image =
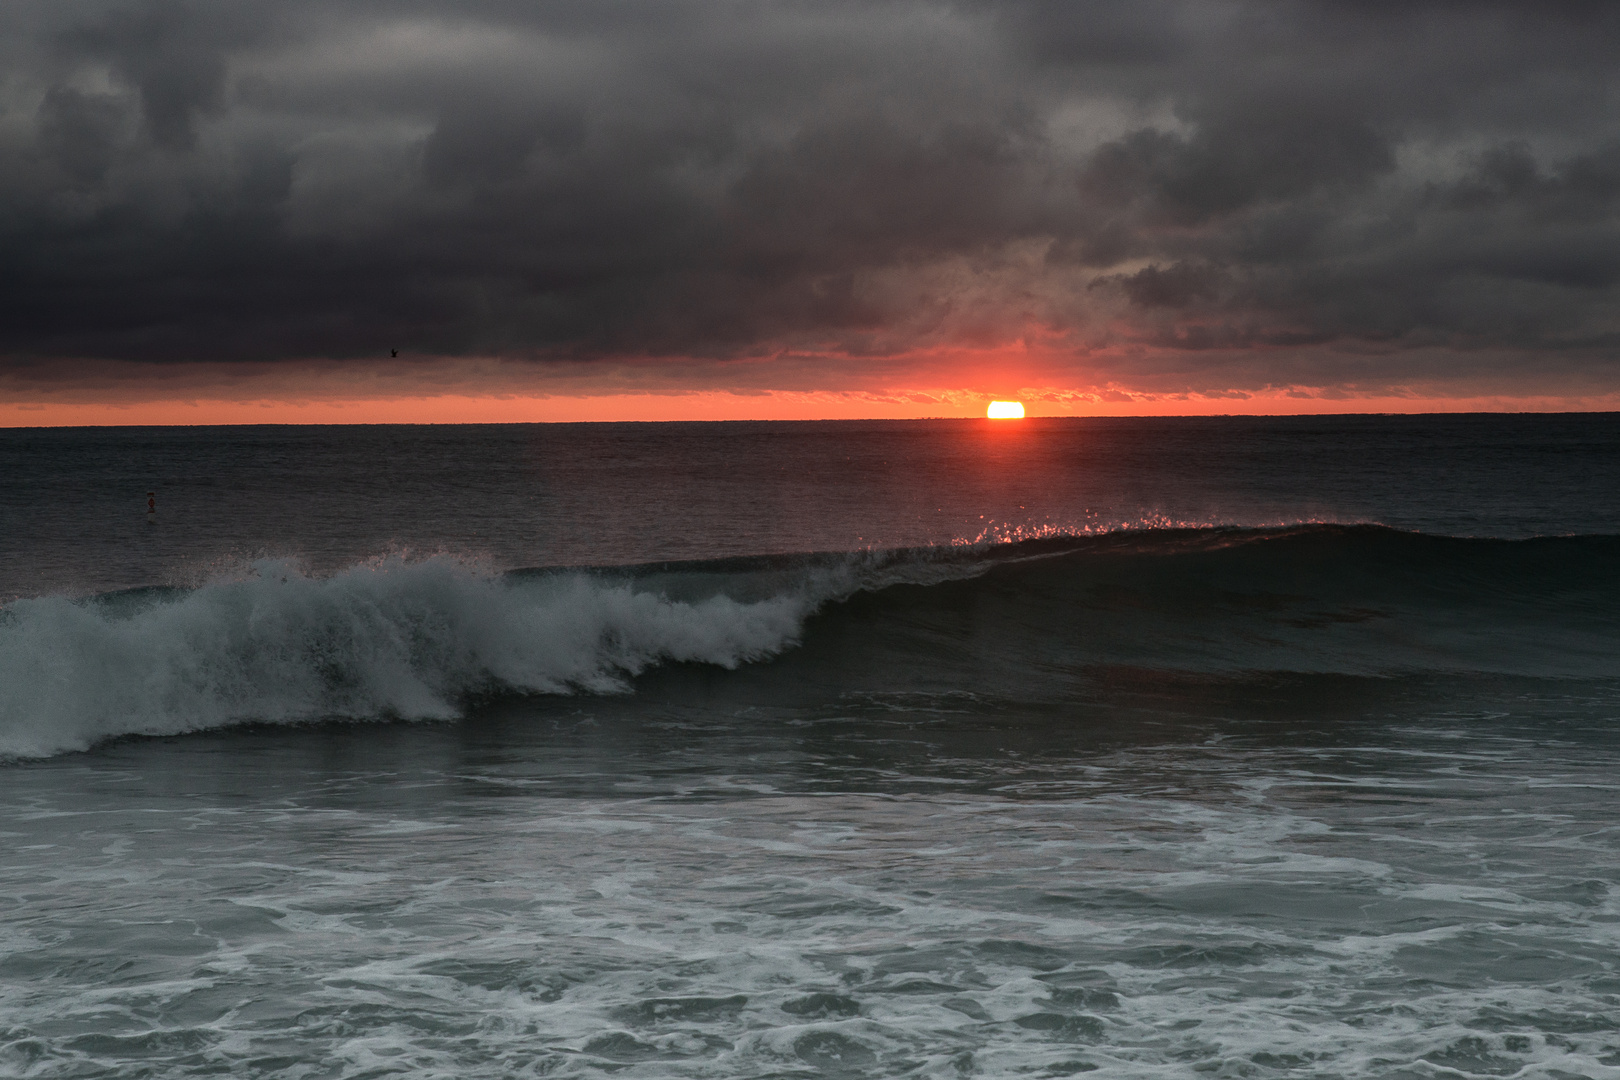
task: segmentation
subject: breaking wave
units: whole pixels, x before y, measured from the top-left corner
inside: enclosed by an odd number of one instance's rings
[[[259,562],[247,578],[190,589],[142,589],[77,600],[61,597],[23,599],[0,609],[0,755],[42,757],[128,734],[173,734],[247,722],[296,722],[332,718],[454,718],[481,694],[624,693],[641,672],[671,662],[734,668],[807,644],[794,661],[834,688],[845,676],[915,688],[979,678],[1010,685],[1059,687],[1102,667],[1225,673],[1288,671],[1377,676],[1414,671],[1513,673],[1537,677],[1615,677],[1620,664],[1620,537],[1573,537],[1510,541],[1425,536],[1372,526],[1308,525],[1273,529],[1150,529],[923,550],[740,559],[608,569],[537,570],[495,574],[450,558],[377,561],[316,579],[283,562]],[[817,641],[855,642],[856,648],[814,648]]]
[[[289,722],[329,717],[450,718],[470,695],[500,689],[543,693],[623,691],[626,678],[662,661],[699,661],[729,667],[779,651],[797,635],[808,601],[792,594],[745,604],[720,595],[689,604],[578,574],[526,580],[487,575],[449,558],[414,563],[388,562],[355,567],[327,579],[310,579],[281,563],[261,563],[253,578],[186,591],[146,590],[77,602],[58,597],[17,601],[5,611],[0,634],[0,752],[29,757],[85,747],[124,733],[169,734],[247,721]]]

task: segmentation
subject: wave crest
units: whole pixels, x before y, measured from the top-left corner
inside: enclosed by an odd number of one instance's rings
[[[721,594],[682,602],[578,572],[523,579],[491,575],[452,559],[440,557],[414,563],[395,559],[354,567],[328,579],[312,579],[283,562],[261,561],[247,580],[212,584],[191,592],[150,591],[79,601],[56,597],[15,601],[0,613],[0,755],[30,757],[86,748],[103,739],[125,734],[172,734],[249,721],[294,722],[329,717],[451,718],[467,695],[496,690],[545,693],[622,691],[628,678],[661,661],[691,661],[733,667],[791,646],[815,600],[801,591],[744,603]]]

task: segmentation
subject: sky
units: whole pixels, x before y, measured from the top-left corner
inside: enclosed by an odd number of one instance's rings
[[[1620,4],[1438,0],[903,0],[7,0],[0,8],[0,425],[981,415],[989,397],[1023,399],[1032,414],[1620,409]]]

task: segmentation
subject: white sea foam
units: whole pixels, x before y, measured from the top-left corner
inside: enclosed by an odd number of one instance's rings
[[[398,1071],[414,1076],[679,1078],[1106,1075],[1128,1077],[1616,1076],[1607,961],[1616,947],[1615,907],[1607,894],[1530,919],[1501,920],[1489,905],[1388,906],[1390,877],[1422,887],[1480,880],[1486,887],[1546,889],[1616,869],[1603,800],[1566,788],[1551,820],[1515,811],[1476,818],[1442,859],[1388,841],[1427,824],[1370,821],[1356,801],[1278,783],[1284,801],[1236,802],[1183,782],[1175,793],[1025,802],[981,795],[790,794],[761,798],[538,797],[467,801],[423,794],[463,790],[464,775],[376,790],[334,808],[325,789],[209,808],[188,791],[94,783],[62,790],[69,768],[27,771],[4,796],[21,835],[39,841],[0,872],[17,899],[7,921],[25,932],[10,971],[51,975],[0,978],[0,1072],[119,1076]],[[1290,754],[1264,750],[1219,762],[1162,760],[1153,779],[1195,780],[1291,765]],[[1432,789],[1426,810],[1494,796],[1511,772]],[[1510,857],[1528,840],[1584,845],[1533,867]],[[1258,857],[1324,850],[1346,856],[1305,860],[1286,879]],[[1118,756],[1102,762],[1134,778],[1140,764]],[[1386,867],[1356,856],[1371,846],[1397,860]],[[1336,948],[1347,929],[1369,948]],[[1603,753],[1581,776],[1613,767]]]
[[[18,600],[0,612],[0,756],[41,756],[78,749],[121,734],[170,734],[250,721],[293,722],[329,717],[450,718],[468,694],[494,689],[547,693],[623,690],[626,678],[662,661],[704,662],[729,667],[772,654],[793,643],[815,598],[806,590],[745,603],[720,595],[684,603],[579,573],[527,579],[502,578],[448,558],[413,562],[393,559],[362,565],[325,579],[306,577],[290,564],[266,560],[245,580],[215,583],[166,600],[135,603],[80,602],[58,597]]]

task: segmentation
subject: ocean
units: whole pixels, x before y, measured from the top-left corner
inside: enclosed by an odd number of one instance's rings
[[[1057,1077],[1620,1077],[1620,415],[0,430],[0,1075],[24,1077]]]

